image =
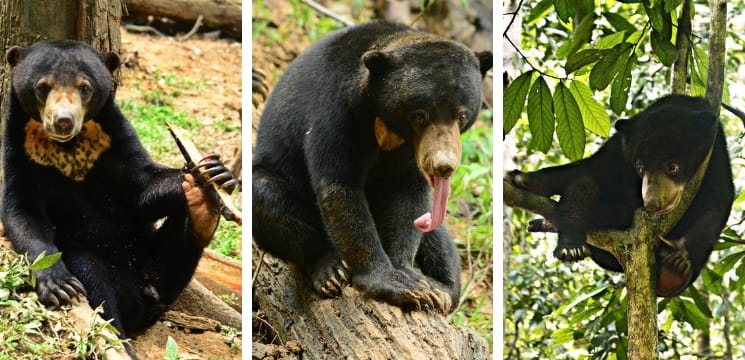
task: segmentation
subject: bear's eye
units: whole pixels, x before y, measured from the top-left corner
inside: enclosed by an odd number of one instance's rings
[[[636,166],[636,170],[639,175],[642,175],[644,170],[643,164],[642,164],[641,160],[637,160],[635,166]]]
[[[669,162],[667,165],[666,171],[668,174],[673,176],[678,174],[680,170],[680,167],[678,163],[674,162]]]
[[[468,122],[469,117],[467,112],[463,111],[458,114],[458,121],[460,128],[463,128]]]
[[[41,99],[46,99],[46,98],[51,90],[51,87],[45,83],[38,83],[34,90],[37,96]]]
[[[413,114],[412,115],[412,121],[413,125],[417,126],[421,126],[425,124],[427,121],[427,113],[423,111],[418,111]]]
[[[80,86],[79,90],[82,98],[87,98],[92,94],[92,90],[91,86],[87,84],[84,84]]]

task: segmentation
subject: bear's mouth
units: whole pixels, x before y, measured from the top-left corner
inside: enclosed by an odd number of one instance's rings
[[[416,228],[422,232],[430,232],[443,224],[446,215],[447,203],[450,192],[450,177],[439,177],[422,172],[429,185],[434,189],[433,204],[432,211],[422,215],[413,222]]]

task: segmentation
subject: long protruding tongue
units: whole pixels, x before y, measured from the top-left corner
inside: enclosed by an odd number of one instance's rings
[[[450,189],[450,178],[434,177],[433,184],[434,188],[433,207],[431,213],[429,212],[422,215],[413,222],[416,228],[422,232],[429,232],[440,226],[444,221]]]

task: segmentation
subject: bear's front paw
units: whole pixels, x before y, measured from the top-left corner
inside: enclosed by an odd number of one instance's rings
[[[42,270],[36,272],[37,284],[36,289],[40,302],[47,306],[58,307],[64,305],[70,305],[87,297],[87,293],[82,284],[77,278],[64,269],[57,269],[53,268]]]
[[[204,179],[207,184],[216,183],[217,185],[228,193],[232,193],[237,186],[238,182],[233,175],[222,162],[218,154],[210,154],[202,158],[196,166],[189,170],[197,179]]]
[[[336,261],[323,264],[316,269],[312,275],[312,282],[314,289],[326,298],[332,298],[340,296],[344,287],[350,284],[351,275],[350,270],[346,262],[337,258]]]
[[[352,283],[365,294],[377,300],[383,301],[401,308],[406,311],[433,311],[445,315],[449,312],[452,305],[452,301],[449,294],[444,291],[433,286],[425,281],[413,281],[405,272],[395,269],[387,271],[380,271],[362,276],[355,276]]]
[[[529,232],[558,232],[558,228],[550,221],[546,219],[542,218],[538,218],[530,221],[527,230]]]
[[[588,247],[584,245],[579,247],[575,247],[557,246],[553,252],[554,256],[563,262],[575,262],[583,259],[590,256],[590,251]]]
[[[542,182],[535,178],[535,176],[530,173],[525,173],[518,170],[514,170],[507,173],[506,178],[509,182],[518,187],[539,195],[546,196],[552,195],[549,190]]]
[[[670,252],[663,252],[660,266],[658,266],[658,271],[656,291],[657,295],[663,297],[672,297],[677,295],[687,288],[690,282],[692,275],[692,263],[685,248],[681,248]]]

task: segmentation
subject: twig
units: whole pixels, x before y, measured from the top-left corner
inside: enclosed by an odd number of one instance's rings
[[[128,25],[124,25],[125,30],[132,32],[147,33],[152,33],[158,36],[166,37],[167,35],[159,31],[155,28],[151,26],[147,25],[140,25],[126,24]]]
[[[356,24],[352,21],[344,18],[312,0],[300,0],[305,4],[312,8],[316,11],[337,21],[348,27],[353,26]]]
[[[199,15],[195,22],[195,23],[191,30],[184,35],[182,36],[177,37],[177,41],[182,41],[186,40],[195,34],[201,26],[202,24],[203,19],[203,15]]]

